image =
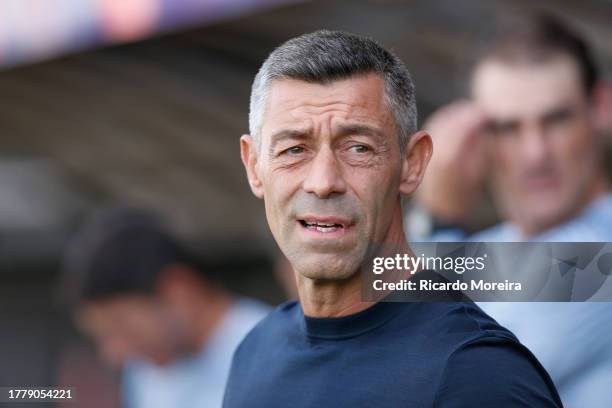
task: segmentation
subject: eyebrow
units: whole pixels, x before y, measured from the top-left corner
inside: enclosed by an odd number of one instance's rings
[[[277,132],[271,135],[271,141],[269,149],[269,153],[272,154],[277,144],[283,141],[288,140],[304,140],[309,137],[311,132],[310,129],[285,129]]]
[[[378,138],[382,138],[384,136],[383,133],[379,128],[368,125],[360,124],[347,124],[339,126],[336,132],[338,136],[356,135],[356,134]]]
[[[544,121],[548,121],[556,119],[562,117],[569,117],[575,113],[576,108],[572,106],[564,105],[566,106],[561,106],[551,110],[543,114],[541,118]]]
[[[537,121],[549,121],[559,117],[568,117],[574,114],[576,110],[575,106],[566,105],[562,105],[546,111],[537,117]],[[500,119],[491,118],[487,123],[486,128],[490,131],[498,131],[502,129],[515,128],[519,127],[521,124],[521,120],[516,118]]]
[[[336,137],[340,137],[357,134],[377,138],[381,138],[384,136],[382,131],[375,127],[367,125],[354,123],[355,124],[344,124],[337,127],[334,131]],[[281,130],[272,134],[269,152],[273,154],[276,145],[285,140],[306,140],[312,136],[312,131],[309,127],[304,129],[287,129]]]
[[[485,129],[492,132],[496,132],[500,130],[505,129],[514,128],[519,126],[519,120],[514,118],[507,119],[489,119],[485,125]]]

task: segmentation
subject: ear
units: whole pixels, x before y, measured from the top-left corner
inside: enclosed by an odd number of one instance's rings
[[[402,158],[402,165],[400,185],[400,193],[407,195],[412,194],[420,184],[429,161],[433,152],[433,143],[429,134],[424,131],[419,131],[410,136],[408,144],[405,148]]]
[[[243,135],[240,140],[241,158],[246,171],[251,190],[255,196],[261,199],[264,195],[262,182],[257,172],[257,165],[258,159],[256,141],[249,135]]]
[[[595,84],[592,95],[594,104],[595,125],[598,130],[605,131],[610,130],[612,126],[612,85],[608,82],[602,80]]]

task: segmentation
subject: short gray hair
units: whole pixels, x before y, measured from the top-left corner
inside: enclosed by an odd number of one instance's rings
[[[274,50],[263,63],[253,82],[250,101],[249,124],[250,133],[259,145],[263,118],[268,94],[272,81],[282,79],[294,79],[323,84],[360,74],[373,73],[379,74],[383,78],[385,86],[385,98],[393,114],[399,138],[399,144],[402,151],[407,144],[409,136],[417,130],[417,115],[414,86],[407,68],[398,57],[378,44],[374,40],[339,31],[322,30],[292,38]]]

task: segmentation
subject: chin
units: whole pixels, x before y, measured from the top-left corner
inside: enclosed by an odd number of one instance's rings
[[[353,256],[346,254],[340,256],[336,254],[306,254],[302,253],[297,255],[297,259],[290,259],[292,265],[297,273],[307,278],[314,280],[347,280],[357,274],[361,265],[361,257]]]

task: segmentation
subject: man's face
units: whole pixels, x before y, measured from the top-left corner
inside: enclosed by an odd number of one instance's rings
[[[264,116],[256,162],[249,176],[254,193],[265,200],[266,216],[272,232],[280,247],[298,273],[312,279],[345,279],[353,276],[360,266],[373,242],[382,242],[395,232],[402,233],[399,193],[402,170],[398,138],[392,114],[385,101],[383,79],[376,74],[356,76],[326,84],[318,84],[289,79],[275,81],[271,87]],[[249,137],[242,137],[243,159],[249,172],[249,157],[257,142]]]
[[[137,295],[123,295],[108,299],[88,302],[81,306],[77,319],[80,328],[93,339],[102,357],[112,366],[120,367],[129,359],[143,359],[161,365],[169,362],[174,358],[179,342],[180,331],[172,327],[172,319],[165,308],[151,296]]]
[[[509,219],[515,222],[525,231],[533,233],[549,228],[569,218],[585,204],[599,168],[598,145],[592,123],[592,109],[581,81],[577,65],[568,57],[560,56],[541,63],[508,65],[496,60],[486,60],[477,67],[473,79],[473,95],[476,102],[489,116],[488,137],[492,151],[493,165],[492,186],[495,197],[501,209]]]

